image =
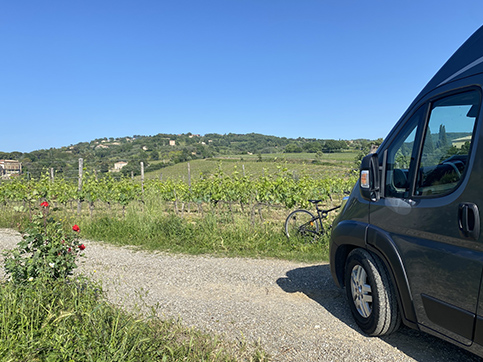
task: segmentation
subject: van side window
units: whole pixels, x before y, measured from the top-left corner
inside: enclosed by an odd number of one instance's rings
[[[465,93],[449,96],[434,102],[431,106],[429,120],[425,133],[423,146],[418,169],[415,195],[424,196],[430,196],[446,194],[454,190],[462,179],[467,167],[470,148],[473,140],[473,131],[475,127],[475,123],[480,107],[480,93],[476,91],[471,91]]]
[[[418,126],[424,114],[425,107],[422,107],[414,114],[399,133],[397,138],[392,143],[388,149],[387,156],[385,183],[385,197],[407,197],[407,193],[409,189],[409,171],[413,157],[414,147],[414,143]]]

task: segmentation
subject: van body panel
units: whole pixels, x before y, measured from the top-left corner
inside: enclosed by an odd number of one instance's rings
[[[433,77],[414,100],[377,150],[380,174],[374,177],[381,179],[381,186],[374,188],[375,197],[369,197],[361,192],[358,183],[351,194],[352,205],[343,209],[335,222],[330,244],[331,271],[336,283],[342,287],[345,263],[348,253],[355,247],[363,248],[377,255],[385,263],[397,293],[404,324],[432,334],[461,346],[483,357],[483,243],[481,214],[483,210],[483,120],[481,108],[483,89],[483,26],[464,43]],[[447,134],[444,127],[452,128]]]
[[[369,218],[368,210],[370,203],[360,197],[359,191],[359,182],[357,182],[342,211],[333,222],[331,236],[331,242],[329,246],[330,260],[334,260],[330,264],[332,276],[334,280],[339,287],[343,287],[345,260],[350,251],[355,247],[365,247],[365,236]],[[344,221],[341,220],[341,215],[344,215]]]
[[[414,324],[418,322],[416,316],[413,306],[413,300],[404,264],[396,244],[391,238],[391,235],[384,230],[369,224],[367,231],[366,238],[369,251],[370,250],[376,254],[385,262],[386,266],[391,273],[391,277],[393,278],[393,284],[397,289],[399,303],[402,310],[402,316],[406,325],[410,323]]]
[[[335,282],[341,288],[344,284],[344,269],[347,256],[353,248],[358,247],[365,248],[365,235],[368,224],[349,220],[338,223],[333,229],[332,234],[332,242],[330,246],[330,258],[333,262],[330,263],[331,269],[331,273]]]
[[[385,230],[395,244],[406,270],[418,323],[448,336],[467,345],[471,345],[472,337],[468,331],[473,331],[483,268],[483,249],[478,240],[471,240],[462,236],[458,224],[458,211],[461,204],[467,202],[483,206],[475,191],[479,189],[482,173],[469,161],[465,178],[455,191],[446,196],[421,198],[383,198],[370,204],[370,224]],[[435,303],[424,302],[424,295],[452,306],[457,310],[465,311],[474,318],[453,318],[458,313],[439,313],[437,319],[430,307],[435,307]],[[473,159],[477,147],[482,144],[475,140],[471,159]],[[461,323],[468,323],[463,327]]]
[[[462,234],[458,224],[459,210],[461,204],[468,204],[483,207],[483,198],[481,194],[481,180],[483,175],[482,158],[477,156],[483,154],[481,138],[481,120],[478,120],[464,178],[451,194],[434,197],[419,197],[410,195],[406,198],[383,198],[370,204],[370,224],[385,230],[395,244],[405,265],[418,323],[435,331],[442,333],[463,344],[471,345],[473,337],[468,331],[473,331],[477,310],[483,264],[483,244],[479,242],[480,234],[475,240]],[[451,89],[455,87],[456,91],[463,88],[464,82],[459,79],[429,93],[416,107],[420,107],[445,93],[442,88]],[[455,309],[453,313],[436,313],[428,308],[435,307],[435,303],[424,302],[423,294]],[[473,86],[481,75],[464,80]],[[382,153],[393,144],[389,141],[377,151]],[[460,310],[464,311],[460,318],[454,318]],[[462,318],[465,313],[474,318]],[[420,157],[416,151],[412,156]],[[406,122],[404,118],[400,128]],[[419,131],[421,135],[425,127]],[[415,139],[421,140],[422,136]]]

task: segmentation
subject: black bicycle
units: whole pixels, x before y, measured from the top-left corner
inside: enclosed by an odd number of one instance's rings
[[[322,222],[323,219],[326,219],[329,213],[340,208],[340,205],[330,209],[322,209],[318,204],[324,200],[307,200],[315,205],[318,216],[314,216],[310,211],[303,209],[296,210],[289,214],[285,222],[285,232],[288,238],[299,236],[311,242],[315,241],[317,237],[322,236],[325,232]]]

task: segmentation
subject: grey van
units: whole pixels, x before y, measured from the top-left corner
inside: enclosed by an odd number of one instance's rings
[[[465,42],[434,76],[412,103],[375,153],[367,156],[362,160],[359,180],[334,223],[330,243],[330,263],[332,275],[337,285],[345,288],[353,318],[367,335],[380,336],[393,332],[402,324],[435,335],[483,356],[483,242],[479,209],[483,207],[483,133],[481,108],[483,88],[483,26]]]

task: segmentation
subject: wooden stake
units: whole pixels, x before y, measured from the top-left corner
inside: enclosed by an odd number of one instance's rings
[[[79,169],[78,188],[79,196],[82,189],[83,168],[83,158],[79,158]],[[77,211],[78,215],[82,214],[81,213],[81,201],[80,196],[78,200]]]

